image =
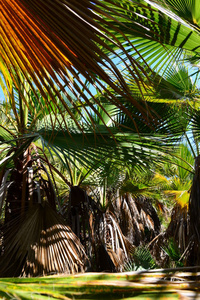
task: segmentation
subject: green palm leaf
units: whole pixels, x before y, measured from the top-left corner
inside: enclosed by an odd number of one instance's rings
[[[85,79],[92,84],[95,89],[100,90],[105,89],[105,83],[111,87],[129,101],[135,103],[142,111],[143,109],[131,96],[127,85],[121,73],[121,68],[114,64],[112,58],[107,55],[108,52],[118,57],[121,61],[126,63],[123,57],[118,54],[119,50],[123,52],[127,60],[135,67],[131,74],[136,78],[140,72],[146,74],[145,70],[132,58],[127,55],[126,50],[123,44],[119,39],[123,34],[118,26],[113,26],[109,21],[117,21],[118,15],[117,11],[120,1],[113,1],[110,8],[110,2],[94,1],[96,2],[85,0],[80,4],[75,1],[67,1],[59,0],[56,4],[51,2],[37,1],[30,2],[25,0],[19,0],[10,4],[6,1],[2,1],[1,19],[0,42],[1,46],[0,51],[4,79],[8,72],[19,92],[20,90],[20,81],[16,80],[16,75],[22,74],[36,96],[38,88],[46,103],[54,105],[59,109],[55,96],[59,99],[68,113],[75,120],[74,114],[60,93],[60,91],[64,92],[73,107],[77,110],[76,105],[71,97],[71,93],[77,98],[81,95],[80,105],[84,108],[84,102],[88,104],[94,112],[96,107],[88,99],[87,94],[93,95],[84,82]],[[118,105],[123,111],[123,107],[118,101],[113,94],[109,94],[109,101]],[[113,45],[115,45],[115,49],[105,42],[108,40]],[[25,103],[26,101],[24,95],[20,93]],[[112,26],[112,33],[107,29]],[[84,88],[86,94],[82,93]],[[105,14],[108,20],[104,19]],[[136,71],[139,67],[140,71]]]

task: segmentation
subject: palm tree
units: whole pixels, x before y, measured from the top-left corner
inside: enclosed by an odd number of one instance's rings
[[[9,92],[9,102],[1,104],[1,112],[5,119],[1,124],[1,156],[3,156],[1,167],[1,209],[4,213],[3,242],[3,251],[1,259],[1,276],[35,276],[58,272],[76,272],[79,270],[83,270],[86,257],[85,250],[78,239],[66,224],[62,216],[57,214],[56,209],[59,204],[56,194],[55,187],[52,175],[51,163],[47,156],[47,152],[44,148],[45,138],[42,134],[41,127],[48,123],[48,117],[51,117],[48,112],[48,107],[44,106],[42,111],[40,105],[36,105],[34,95],[32,98],[32,103],[23,103],[20,95],[23,91],[25,99],[27,90],[31,92],[26,81],[21,78],[21,91],[16,91],[14,85],[10,85],[6,81]]]
[[[165,187],[165,193],[175,198],[182,206],[177,204],[173,211],[172,218],[168,231],[168,235],[172,235],[177,242],[184,257],[188,256],[189,251],[191,245],[195,245],[196,255],[192,250],[188,264],[195,263],[191,258],[198,257],[197,228],[195,219],[193,213],[197,217],[198,197],[196,194],[198,182],[198,175],[195,175],[193,191],[191,195],[189,215],[188,210],[184,205],[188,205],[189,201],[192,178],[194,174],[193,166],[193,161],[198,155],[199,148],[198,143],[198,129],[199,119],[198,115],[199,107],[198,103],[199,91],[196,85],[198,81],[198,73],[193,83],[190,77],[188,70],[182,65],[176,66],[166,71],[162,78],[158,73],[156,76],[157,87],[153,94],[150,89],[146,95],[148,100],[148,106],[154,105],[152,111],[156,111],[164,123],[159,129],[166,137],[171,134],[174,138],[174,142],[172,146],[176,148],[180,142],[187,143],[187,147],[182,146],[177,153],[173,155],[173,159],[170,158],[170,164],[176,164],[176,174],[172,179],[170,174],[167,175],[168,179],[165,178],[164,182],[169,184],[169,180],[172,180],[173,186]],[[144,127],[143,123],[141,127],[138,121],[138,127],[143,133]],[[132,82],[132,90],[136,92],[137,88]],[[164,102],[168,108],[163,112]],[[126,119],[123,115],[124,124],[126,124]],[[148,128],[149,133],[152,128]],[[158,110],[160,104],[161,110]],[[189,227],[191,227],[189,235]],[[187,256],[185,251],[188,251]],[[198,165],[195,167],[198,169]]]
[[[172,242],[171,246],[178,249],[182,262],[186,261],[188,245],[189,244],[190,236],[189,231],[190,223],[188,211],[190,194],[192,183],[192,179],[194,175],[194,170],[193,166],[194,160],[193,153],[191,152],[190,145],[186,144],[180,144],[174,155],[173,159],[166,163],[156,170],[153,180],[154,185],[159,189],[160,198],[165,205],[167,204],[169,212],[168,215],[168,221],[165,225],[161,234],[151,243],[151,250],[154,254],[162,267],[167,265],[169,260],[169,255],[165,250],[170,243]]]
[[[117,210],[120,208],[115,205],[115,198],[118,198],[116,188],[118,176],[123,176],[124,170],[119,166],[120,152],[117,152],[120,135],[126,137],[125,142],[126,144],[130,143],[132,150],[132,154],[128,154],[128,151],[124,152],[122,159],[127,169],[131,163],[134,164],[136,170],[143,167],[148,162],[151,155],[156,162],[156,152],[158,161],[161,153],[156,150],[156,140],[153,148],[155,152],[151,154],[151,145],[149,145],[150,136],[138,137],[138,133],[124,128],[122,133],[118,131],[114,137],[117,143],[113,143],[114,155],[108,152],[104,155],[102,145],[101,146],[101,154],[98,159],[98,152],[93,156],[89,156],[89,152],[85,157],[85,161],[88,156],[88,163],[83,165],[83,162],[80,163],[80,158],[77,160],[74,155],[70,157],[67,153],[63,153],[64,159],[64,163],[61,168],[65,167],[65,177],[68,178],[68,185],[70,190],[68,202],[68,209],[67,218],[72,229],[81,240],[87,251],[88,258],[93,258],[92,266],[94,271],[94,266],[100,270],[122,270],[124,263],[128,259],[129,253],[132,247],[131,245],[134,241],[129,237],[129,241],[123,234],[118,223],[123,221],[116,217],[121,213]],[[105,104],[106,110],[110,112],[109,117],[104,111],[99,108],[99,113],[101,113],[101,119],[94,115],[94,119],[99,129],[103,126],[102,118],[110,130],[114,130],[116,126],[114,120],[118,118],[118,114],[121,114],[116,107]],[[139,221],[141,224],[145,223],[145,219],[143,215]],[[108,145],[104,136],[105,147],[108,151]],[[145,207],[142,214],[145,214]],[[96,141],[96,151],[98,144]],[[125,150],[124,146],[120,149]],[[131,136],[127,135],[131,133]]]
[[[80,126],[65,112],[65,107],[61,104],[48,106],[38,91],[36,97],[23,76],[16,75],[15,81],[21,82],[20,91],[15,86],[11,77],[7,76],[3,82],[3,87],[7,96],[6,101],[1,105],[2,122],[0,126],[1,146],[1,207],[4,211],[4,251],[1,263],[1,275],[5,276],[18,275],[38,275],[55,272],[73,272],[83,269],[83,265],[86,258],[84,249],[77,238],[65,224],[63,219],[57,215],[56,210],[62,212],[60,202],[57,196],[55,174],[61,177],[71,191],[70,211],[85,204],[85,192],[78,187],[86,177],[94,170],[100,172],[109,162],[115,169],[120,163],[133,164],[139,166],[147,165],[150,156],[160,160],[160,142],[163,146],[162,140],[155,140],[155,146],[149,143],[153,136],[140,136],[124,123],[122,129],[118,130],[120,123],[116,121],[121,112],[118,108],[112,105],[108,114],[108,105],[105,105],[106,109],[99,108],[99,115],[93,116],[93,121],[84,117],[80,118],[81,113],[76,116]],[[111,223],[116,229],[118,225],[114,217],[95,206],[98,211],[98,218],[103,218],[97,225],[101,231],[101,224]],[[89,234],[89,219],[91,215],[87,209],[82,217],[82,224],[85,223],[82,238],[84,246],[88,246],[85,236]],[[118,243],[127,255],[128,243],[118,227]],[[61,164],[64,169],[68,170],[70,177],[66,178],[56,165]],[[118,265],[116,254],[110,249],[113,259]],[[54,240],[54,227],[59,241]],[[78,196],[72,197],[74,191],[80,191]],[[73,228],[76,234],[81,238],[80,231]],[[67,254],[63,259],[63,246]],[[56,265],[52,264],[52,260],[57,260]],[[104,235],[111,227],[109,225],[105,231]],[[88,257],[92,256],[89,250]],[[25,234],[29,239],[24,239]],[[30,228],[30,222],[34,225]],[[60,251],[55,250],[59,246]],[[91,201],[87,204],[92,206]],[[69,237],[72,242],[68,243]],[[62,120],[65,115],[65,122]],[[95,125],[95,135],[93,131]],[[86,170],[84,175],[83,168]],[[109,244],[108,240],[105,245]],[[92,244],[92,240],[88,242]]]

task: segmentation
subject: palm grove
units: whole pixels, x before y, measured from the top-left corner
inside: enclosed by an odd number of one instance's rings
[[[173,260],[176,265],[199,265],[199,200],[199,95],[198,84],[199,40],[199,6],[198,1],[112,1],[53,1],[3,0],[0,5],[0,81],[5,97],[1,102],[0,145],[1,168],[0,173],[1,249],[0,276],[34,276],[57,273],[72,273],[86,270],[99,271],[123,271],[132,265],[141,265],[141,253],[149,254],[155,266],[168,267]],[[172,252],[177,254],[178,258],[170,256]]]

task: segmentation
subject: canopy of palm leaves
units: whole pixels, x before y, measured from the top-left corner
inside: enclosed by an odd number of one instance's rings
[[[79,241],[65,225],[65,221],[60,221],[59,217],[54,213],[55,218],[51,218],[51,222],[40,222],[46,218],[61,206],[57,197],[55,174],[59,175],[71,189],[78,182],[72,179],[72,172],[70,176],[72,180],[65,178],[54,163],[60,164],[69,171],[72,167],[80,171],[79,166],[87,168],[86,176],[92,168],[101,171],[104,165],[111,164],[113,168],[121,163],[132,163],[138,168],[144,167],[148,162],[150,156],[160,161],[160,144],[165,143],[160,136],[154,138],[152,130],[148,130],[148,134],[142,136],[127,126],[124,119],[123,130],[119,131],[115,121],[111,121],[112,117],[117,119],[121,113],[117,107],[112,107],[113,112],[109,116],[101,110],[102,116],[90,125],[88,120],[87,125],[78,117],[84,129],[84,136],[81,130],[68,114],[64,113],[65,123],[56,106],[48,107],[38,92],[37,97],[41,98],[39,105],[37,99],[22,76],[21,79],[20,92],[8,77],[5,87],[9,96],[7,100],[1,107],[2,120],[0,132],[1,136],[1,180],[1,188],[2,192],[1,203],[1,209],[5,210],[5,222],[3,246],[4,244],[4,251],[1,262],[2,276],[11,276],[11,274],[27,276],[31,275],[35,276],[47,274],[54,272],[73,272],[81,269],[84,259],[84,252]],[[131,248],[130,244],[123,235],[114,217],[108,213],[105,217],[101,211],[94,222],[95,226],[99,228],[99,235],[110,235],[108,242],[101,238],[99,243],[107,249],[114,233],[117,229],[115,246],[108,249],[117,269],[121,269],[121,264],[128,256],[128,248]],[[24,102],[20,96],[22,92],[31,99],[31,103]],[[82,239],[86,239],[87,232],[90,228],[88,224],[83,231]],[[126,254],[121,261],[117,258],[118,251],[122,251]],[[89,222],[87,210],[86,215],[82,215],[82,223]],[[54,230],[57,226],[62,229],[56,233],[58,240],[54,240]],[[57,247],[61,249],[65,247],[66,255],[62,255],[60,251],[56,251]],[[20,243],[24,235],[28,235],[28,239],[24,239],[24,244]],[[81,198],[77,197],[76,202],[82,205]],[[80,231],[74,230],[76,234],[81,238]],[[109,223],[102,231],[101,223],[103,227],[105,223]],[[77,242],[76,253],[72,250]],[[83,244],[90,250],[88,243]],[[30,219],[34,226],[30,228]],[[96,133],[92,132],[95,124]],[[37,228],[37,233],[30,229]],[[48,235],[47,241],[45,241],[45,235]],[[71,204],[72,209],[77,205]],[[16,229],[21,234],[16,234]],[[51,210],[47,204],[51,205]],[[57,262],[55,266],[53,260]],[[67,129],[64,125],[68,124]]]
[[[190,61],[199,62],[199,13],[197,1],[146,1],[138,0],[133,2],[129,0],[119,1],[74,1],[36,1],[18,0],[14,2],[3,0],[0,6],[0,50],[1,84],[4,89],[7,103],[2,103],[2,121],[0,128],[1,150],[1,209],[6,197],[5,214],[5,225],[13,224],[13,217],[21,235],[10,229],[4,231],[6,263],[2,262],[2,274],[11,274],[18,264],[17,275],[37,275],[55,272],[72,272],[82,268],[82,259],[85,255],[83,248],[75,236],[55,212],[60,206],[56,193],[55,172],[73,190],[75,184],[81,184],[84,179],[77,180],[76,173],[87,167],[86,175],[93,169],[98,169],[99,174],[109,165],[115,167],[122,163],[126,166],[132,164],[138,170],[150,166],[150,161],[158,162],[169,153],[175,142],[185,135],[188,127],[198,123],[198,106],[193,105],[199,92],[194,87],[184,68],[177,70],[169,67],[178,59],[186,58],[190,54]],[[97,228],[101,237],[100,242],[117,268],[121,268],[119,256],[115,254],[121,250],[126,259],[129,245],[118,226],[116,218],[109,212],[99,212],[99,222],[98,227],[92,220],[93,210],[85,218],[88,223],[84,235],[91,228],[91,232]],[[129,194],[127,198],[123,195],[121,206],[128,216],[139,215],[134,201]],[[21,245],[22,236],[26,233],[31,218],[38,229],[38,233],[30,235],[27,246]],[[68,170],[70,174],[67,180],[55,163]],[[138,206],[144,220],[147,215],[140,202]],[[186,102],[193,99],[187,116],[185,112]],[[179,108],[172,108],[171,103],[178,99],[181,104]],[[159,224],[154,225],[151,217],[149,227],[158,231]],[[55,251],[56,247],[65,248],[65,255]],[[59,240],[52,248],[54,241],[54,227]],[[49,254],[57,263],[57,267],[48,261]],[[13,259],[12,252],[16,256],[12,266],[9,261]],[[48,224],[48,215],[53,215],[52,220]],[[185,111],[180,118],[180,107]],[[197,109],[192,120],[193,107]],[[65,241],[72,237],[71,245]],[[74,177],[70,170],[75,167]],[[138,227],[138,222],[134,222],[133,226]],[[46,224],[40,222],[44,217]],[[79,228],[76,233],[81,236]],[[128,228],[128,234],[133,235]],[[70,254],[75,249],[74,256]],[[175,121],[179,117],[180,123]]]
[[[179,137],[188,125],[188,120],[183,118],[181,124],[174,124],[173,114],[176,110],[172,109],[168,103],[163,102],[162,91],[167,87],[167,80],[163,79],[157,93],[162,100],[155,102],[155,95],[151,86],[151,92],[145,95],[152,110],[155,122],[151,124],[153,128],[149,127],[136,108],[130,104],[125,105],[136,117],[137,122],[137,130],[131,123],[129,118],[122,114],[118,107],[107,104],[104,95],[100,95],[105,103],[105,107],[109,112],[109,117],[102,108],[98,108],[101,117],[93,115],[94,123],[90,124],[90,119],[86,123],[78,116],[79,121],[84,129],[84,139],[82,131],[72,119],[65,112],[65,124],[56,107],[52,108],[53,115],[39,94],[40,100],[39,106],[34,95],[30,90],[32,105],[21,101],[20,92],[16,91],[15,87],[10,88],[9,104],[3,103],[2,108],[1,140],[2,154],[2,183],[1,187],[3,194],[1,205],[3,208],[3,201],[8,187],[5,217],[5,221],[8,225],[13,218],[20,217],[21,220],[25,219],[20,227],[22,233],[27,230],[26,215],[33,211],[33,203],[48,201],[54,209],[61,204],[56,199],[54,188],[55,182],[53,174],[57,173],[72,190],[73,185],[80,184],[93,169],[100,174],[110,165],[111,169],[106,172],[111,172],[121,163],[129,165],[130,163],[138,170],[150,165],[150,158],[155,163],[161,161],[161,149],[164,154],[170,150],[169,145],[173,145],[175,134]],[[74,231],[82,240],[85,248],[90,252],[86,253],[91,257],[91,247],[94,242],[99,243],[99,249],[105,249],[116,269],[121,270],[131,248],[130,242],[139,244],[144,237],[145,227],[149,229],[152,239],[159,230],[159,223],[144,205],[128,196],[129,200],[127,205],[126,197],[121,199],[121,209],[127,212],[120,221],[123,228],[123,220],[128,216],[136,222],[127,222],[128,230],[125,225],[122,232],[129,237],[129,242],[124,236],[114,217],[108,212],[101,211],[92,219],[97,208],[87,209],[92,205],[88,202],[88,207],[84,207],[85,198],[76,197],[77,206],[71,202],[71,209],[76,209],[78,212],[71,224]],[[39,270],[33,256],[29,259],[30,254],[23,253],[20,257],[21,270],[17,270],[20,275],[34,275],[66,271],[66,261],[58,260],[62,263],[57,269],[51,268],[47,265],[43,265]],[[9,255],[10,243],[10,239],[13,240],[12,231],[5,231],[5,255],[13,261],[13,257]],[[27,244],[34,245],[36,239],[41,240],[40,233],[48,229],[41,224],[37,237],[31,236]],[[70,172],[70,176],[66,179],[55,165],[61,162],[63,167]],[[137,98],[138,102],[142,101],[137,86],[133,84],[133,93]],[[87,170],[80,182],[75,178],[83,167]],[[181,99],[184,95],[171,82],[170,86],[176,91],[176,97]],[[40,224],[41,214],[35,214],[35,224]],[[71,265],[68,269],[68,273],[79,269],[81,265],[75,267]],[[102,237],[93,239],[92,234],[95,230]],[[21,237],[17,236],[12,245],[18,245]],[[6,265],[2,264],[2,272],[9,269]],[[24,85],[20,85],[22,90],[29,84],[24,81]],[[11,175],[5,170],[12,167]],[[90,242],[87,235],[91,227]],[[83,253],[79,250],[79,262]],[[135,228],[135,232],[129,230],[131,226]],[[159,120],[155,119],[158,115],[163,117]],[[78,169],[73,176],[72,170]],[[79,213],[84,208],[85,214]],[[169,109],[166,114],[163,108]],[[29,269],[30,263],[34,268]],[[5,160],[5,153],[9,154]],[[7,89],[12,85],[7,84]],[[44,251],[49,251],[47,246]],[[6,259],[8,266],[10,261]],[[23,260],[27,260],[25,266]],[[82,219],[80,224],[79,215]],[[95,135],[93,130],[95,124]],[[140,131],[140,136],[136,130]],[[10,178],[10,183],[6,178]],[[116,206],[116,210],[120,207]]]

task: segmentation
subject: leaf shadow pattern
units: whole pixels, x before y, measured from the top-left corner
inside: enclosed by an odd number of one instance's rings
[[[84,249],[76,235],[72,231],[65,223],[62,217],[46,202],[43,204],[36,204],[31,208],[30,208],[22,222],[16,220],[9,224],[9,227],[4,230],[3,253],[0,260],[0,276],[4,277],[23,276],[21,277],[42,276],[49,274],[62,273],[66,273],[66,274],[79,272],[84,270],[84,266],[87,259]]]

